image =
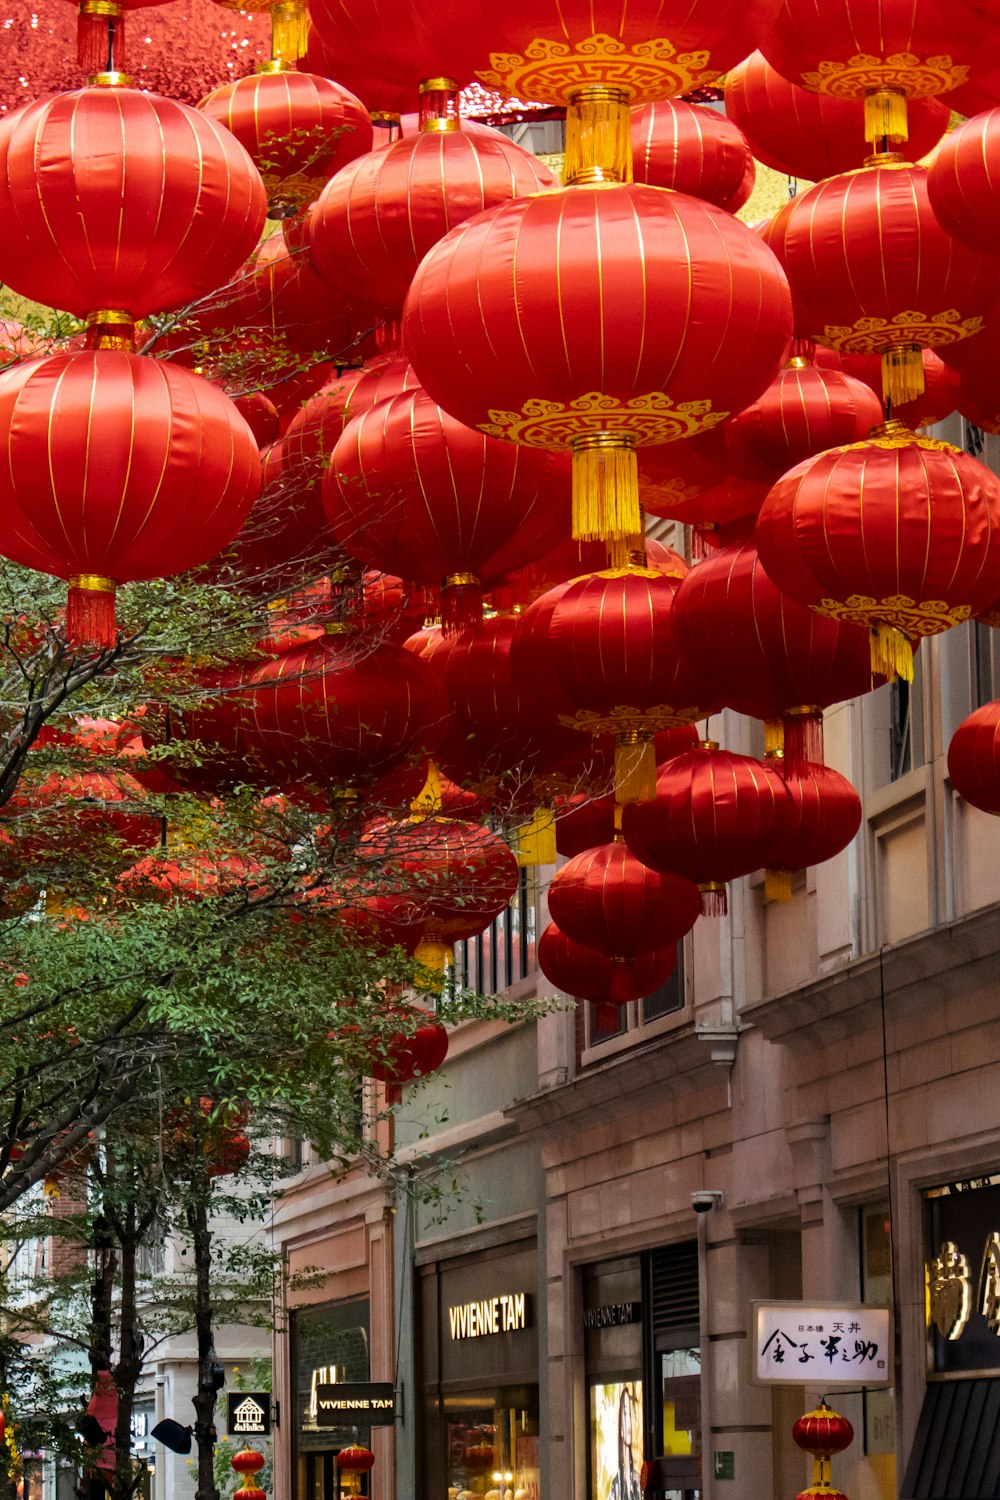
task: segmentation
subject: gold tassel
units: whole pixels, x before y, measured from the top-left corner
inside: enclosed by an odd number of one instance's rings
[[[891,402],[893,408],[918,398],[925,392],[925,375],[921,348],[916,345],[901,345],[882,352],[882,382],[884,399]]]
[[[609,541],[618,538],[625,540],[642,532],[643,524],[639,498],[637,459],[633,439],[621,433],[598,432],[578,438],[573,443],[572,477],[573,539]]]
[[[429,993],[439,993],[443,990],[448,967],[453,955],[451,945],[432,937],[424,937],[419,941],[414,954],[414,961],[417,966],[416,981],[420,988]]]
[[[440,771],[434,761],[430,759],[424,785],[410,804],[411,812],[422,817],[440,813],[443,805],[442,796],[442,777]]]
[[[792,871],[768,868],[765,872],[764,896],[766,900],[777,902],[788,902],[792,900]]]
[[[630,103],[629,90],[597,85],[593,85],[570,92],[567,114],[564,185],[568,186],[577,181],[611,181],[624,183],[633,181]]]
[[[866,142],[875,143],[887,138],[897,141],[905,141],[908,136],[907,109],[907,96],[899,90],[882,88],[867,94],[864,101],[865,129]]]
[[[765,754],[769,756],[777,756],[784,753],[784,725],[782,720],[769,719],[764,721],[764,734]]]
[[[296,61],[304,55],[308,46],[310,23],[304,0],[282,0],[271,7],[272,35],[272,58],[287,61]]]
[[[637,731],[631,731],[618,737],[615,750],[615,788],[616,804],[623,805],[655,799],[657,771],[654,738],[641,736]]]
[[[555,864],[557,859],[555,817],[553,809],[547,805],[536,808],[530,821],[518,828],[518,864],[522,867],[540,866]]]
[[[871,627],[870,636],[871,664],[873,675],[881,676],[891,682],[898,676],[909,682],[913,682],[913,658],[911,644],[905,635],[895,627],[887,624],[878,624]]]

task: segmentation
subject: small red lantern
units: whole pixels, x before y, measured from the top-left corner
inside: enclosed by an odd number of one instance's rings
[[[611,958],[595,949],[570,939],[555,923],[549,923],[538,941],[538,964],[546,978],[565,993],[575,998],[587,1000],[596,1007],[595,1023],[599,1035],[616,1030],[619,1009],[624,1005],[652,993],[663,985],[677,967],[677,949],[676,944],[639,954],[633,959]]]
[[[264,1467],[266,1461],[264,1455],[251,1448],[243,1448],[233,1455],[230,1461],[234,1471],[241,1475],[258,1474]]]
[[[1000,817],[1000,702],[994,700],[977,709],[960,724],[952,737],[947,756],[948,773],[955,790],[970,804],[987,813]]]
[[[701,908],[699,892],[692,882],[677,876],[658,873],[640,862],[620,838],[580,853],[557,871],[549,886],[548,901],[552,919],[567,936],[612,958],[631,960],[641,954],[675,944],[693,927]],[[620,999],[613,986],[609,998]]]
[[[484,1440],[480,1440],[464,1448],[463,1454],[463,1463],[465,1468],[474,1473],[486,1472],[493,1469],[496,1463],[496,1452],[494,1446]]]
[[[652,868],[684,876],[698,884],[703,895],[702,910],[705,915],[723,915],[727,909],[725,882],[767,866],[793,824],[795,808],[782,776],[770,764],[719,749],[715,741],[703,741],[699,748],[674,758],[659,772],[655,801],[624,808],[623,831],[631,852]]]
[[[794,873],[825,862],[846,848],[857,834],[862,818],[861,801],[855,789],[848,780],[826,766],[810,765],[797,775],[784,777],[794,805],[794,813],[789,830],[773,853],[765,874],[765,897],[771,900],[788,901],[792,896],[792,877]]]
[[[371,1450],[356,1444],[351,1444],[338,1452],[336,1456],[336,1465],[342,1473],[365,1473],[371,1471],[375,1463],[375,1456]]]
[[[755,183],[755,164],[746,141],[737,125],[716,109],[679,100],[659,100],[631,110],[631,132],[634,181],[682,192],[704,199],[734,214],[749,198]]]
[[[380,402],[417,387],[418,383],[409,363],[399,356],[376,356],[361,369],[345,371],[310,397],[290,421],[282,441],[282,462],[296,484],[310,485],[316,490],[317,524],[325,526],[321,508],[320,483],[338,439],[349,421]]]
[[[371,1076],[385,1084],[387,1104],[393,1105],[401,1102],[404,1085],[425,1077],[438,1070],[446,1059],[449,1041],[446,1028],[430,1013],[419,1006],[399,1006],[391,1007],[390,1017],[406,1019],[408,1029],[393,1032],[383,1038],[371,1038],[366,1045],[370,1059]]]
[[[854,1440],[854,1428],[848,1420],[836,1412],[824,1401],[819,1406],[798,1419],[793,1426],[792,1434],[794,1442],[805,1451],[818,1458],[827,1459],[849,1447]]]
[[[776,476],[822,451],[866,438],[872,428],[883,421],[882,403],[867,384],[839,371],[819,368],[803,353],[797,354],[755,402],[731,419],[729,428],[756,457],[774,470]]]

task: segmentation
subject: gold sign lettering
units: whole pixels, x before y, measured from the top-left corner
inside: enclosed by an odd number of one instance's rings
[[[968,1322],[971,1310],[971,1290],[968,1261],[954,1242],[944,1241],[938,1255],[928,1267],[928,1287],[931,1319],[942,1337],[951,1341],[959,1339]]]
[[[526,1327],[527,1301],[525,1293],[503,1294],[486,1300],[451,1306],[448,1310],[450,1336],[453,1341],[476,1338],[515,1331]]]

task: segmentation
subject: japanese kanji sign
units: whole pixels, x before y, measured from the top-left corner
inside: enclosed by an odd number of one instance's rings
[[[755,1377],[757,1382],[835,1386],[884,1385],[890,1383],[892,1366],[889,1309],[861,1304],[777,1302],[764,1301],[753,1303]]]

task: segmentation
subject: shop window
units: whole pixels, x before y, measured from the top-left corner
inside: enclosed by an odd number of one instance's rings
[[[335,1428],[321,1425],[318,1404],[319,1385],[370,1380],[369,1341],[369,1309],[367,1299],[295,1309],[290,1316],[294,1415],[294,1500],[343,1500],[346,1495],[367,1493],[359,1476],[341,1476],[338,1492],[334,1461],[335,1453],[357,1436],[362,1443],[369,1446],[370,1428]]]
[[[536,908],[533,870],[521,869],[518,892],[510,904],[482,934],[455,946],[454,976],[456,985],[470,989],[481,995],[498,994],[536,970]]]
[[[499,1388],[493,1394],[444,1398],[444,1408],[449,1492],[471,1496],[503,1496],[507,1493],[539,1494],[539,1431],[536,1387]]]

